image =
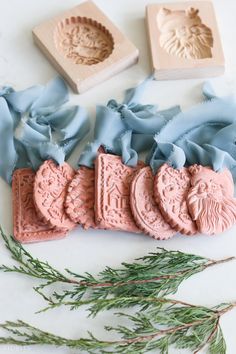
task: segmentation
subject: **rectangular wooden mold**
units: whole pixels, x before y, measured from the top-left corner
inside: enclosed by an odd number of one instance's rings
[[[146,7],[146,17],[149,40],[154,74],[155,78],[159,80],[195,78],[220,75],[224,73],[224,56],[212,1],[189,1],[183,2],[157,4],[151,4]]]
[[[87,1],[74,8],[50,20],[39,25],[33,29],[33,35],[34,41],[59,72],[68,82],[75,92],[81,93],[132,65],[137,62],[139,53],[137,48],[124,36],[108,18],[92,1]]]

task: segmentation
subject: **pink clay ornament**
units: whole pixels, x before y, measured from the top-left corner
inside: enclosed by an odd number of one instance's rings
[[[14,172],[12,182],[13,208],[13,216],[14,238],[18,241],[22,243],[27,243],[51,240],[58,239],[62,238],[66,236],[68,230],[64,229],[55,228],[40,219],[36,211],[33,198],[33,191],[34,187],[35,175],[34,171],[29,168],[22,168],[24,169],[19,169]]]
[[[75,223],[69,219],[65,211],[64,207],[64,203],[68,185],[74,176],[75,172],[70,166],[69,164],[65,163],[60,166],[51,160],[48,160],[43,163],[39,169],[36,174],[34,188],[34,200],[37,211],[40,216],[41,217],[52,226],[57,227],[63,228],[71,230],[75,227]]]
[[[96,223],[102,228],[113,230],[121,230],[131,232],[140,233],[141,231],[136,225],[131,212],[130,203],[130,188],[132,180],[139,169],[145,165],[141,162],[135,167],[130,167],[123,164],[120,157],[109,154],[100,153],[97,158],[95,166],[95,213]]]
[[[137,173],[133,180],[131,185],[130,200],[131,209],[136,223],[143,232],[148,235],[156,239],[164,240],[172,237],[176,232],[165,220],[160,211],[154,199],[153,190],[154,177],[150,167],[144,167]]]
[[[159,207],[161,212],[165,219],[170,225],[174,229],[179,232],[186,235],[193,235],[197,233],[197,229],[195,221],[191,217],[189,213],[186,201],[190,186],[190,182],[191,176],[187,168],[175,169],[167,164],[163,164],[159,169],[155,177],[154,184],[154,196],[155,200]]]
[[[92,228],[96,228],[94,207],[95,197],[94,195],[95,191],[95,173],[94,169],[89,168],[85,167],[80,167],[68,187],[65,202],[65,206],[66,212],[70,219],[74,222],[82,225],[85,229]]]
[[[196,222],[199,232],[209,235],[220,233],[232,227],[236,222],[236,199],[233,197],[234,193],[234,185],[232,176],[229,170],[226,169],[221,172],[216,172],[209,168],[197,165],[193,165],[189,170],[192,176],[191,181],[191,187],[188,194],[187,200],[189,211],[192,217]]]

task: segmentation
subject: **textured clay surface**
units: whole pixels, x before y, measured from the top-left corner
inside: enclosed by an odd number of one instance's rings
[[[189,168],[192,175],[191,182],[191,186],[187,199],[189,211],[192,217],[196,222],[199,232],[210,235],[220,233],[228,229],[236,223],[236,199],[233,197],[234,193],[234,185],[232,176],[229,170],[224,170],[221,172],[216,172],[207,167],[204,167],[195,165]]]
[[[54,239],[58,239],[66,236],[67,230],[63,229],[56,229],[49,225],[44,223],[38,216],[35,207],[33,199],[33,192],[35,177],[35,172],[28,168],[23,169],[19,169],[15,171],[13,176],[12,183],[13,207],[14,238],[18,241],[22,243],[26,243],[50,240]]]
[[[34,188],[34,199],[36,208],[40,216],[47,222],[53,226],[68,229],[72,229],[75,225],[75,223],[71,221],[65,212],[64,208],[64,204],[67,188],[69,183],[72,179],[74,177],[75,171],[66,163],[60,166],[56,165],[52,160],[48,160],[43,163],[39,169],[36,174]]]
[[[95,214],[96,222],[100,227],[108,229],[128,231],[129,232],[141,232],[134,222],[130,206],[130,188],[132,180],[139,169],[145,165],[143,163],[139,163],[137,167],[133,168],[123,164],[120,157],[108,154],[99,154],[96,161],[95,176]]]
[[[154,184],[154,194],[155,200],[158,205],[160,209],[162,214],[167,222],[177,231],[187,235],[194,235],[197,231],[196,223],[192,219],[189,213],[186,201],[190,186],[190,180],[191,176],[187,168],[175,169],[166,164],[165,164],[160,167],[155,177]]]
[[[95,219],[94,205],[95,201],[95,170],[85,167],[80,167],[73,179],[69,184],[65,201],[65,209],[67,214],[73,222],[81,224],[85,229],[92,228],[96,228]]]
[[[54,37],[56,46],[61,53],[75,64],[88,65],[93,65],[103,61],[111,55],[114,45],[112,36],[108,30],[98,22],[88,18],[76,16],[76,17],[67,18],[60,22],[56,28]]]
[[[200,59],[211,58],[212,56],[211,48],[213,47],[213,38],[211,29],[202,23],[200,16],[198,14],[200,10],[191,7],[185,10],[173,11],[164,7],[158,12],[157,19],[158,26],[161,33],[160,38],[160,45],[168,54],[185,59]]]
[[[164,240],[170,238],[177,232],[171,228],[162,215],[154,199],[153,190],[154,177],[150,167],[144,167],[137,173],[133,180],[131,184],[130,201],[131,209],[135,220],[139,228],[143,230],[145,234],[147,234],[156,239]]]

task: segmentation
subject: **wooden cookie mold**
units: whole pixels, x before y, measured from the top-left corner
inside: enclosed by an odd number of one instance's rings
[[[35,42],[59,72],[68,82],[74,91],[81,93],[137,62],[139,53],[137,49],[115,26],[92,1],[86,1],[78,6],[38,26],[33,29],[33,37]]]
[[[216,76],[224,73],[224,56],[214,10],[213,5],[211,1],[187,1],[187,2],[163,4],[151,4],[146,7],[146,16],[153,69],[155,78],[159,80],[172,79],[182,79],[199,77]]]

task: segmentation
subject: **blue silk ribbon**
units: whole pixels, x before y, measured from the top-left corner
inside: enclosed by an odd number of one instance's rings
[[[34,86],[22,91],[15,91],[10,87],[4,87],[0,89],[0,175],[9,183],[11,182],[12,174],[15,168],[29,167],[36,169],[40,166],[43,161],[47,159],[53,159],[59,164],[63,163],[78,143],[89,131],[90,125],[87,113],[84,109],[78,106],[73,106],[65,107],[63,106],[69,99],[68,89],[64,81],[59,76],[49,82],[46,86],[38,85]],[[20,136],[16,135],[16,129],[20,129]]]
[[[79,165],[84,165],[89,167],[93,167],[99,147],[103,146],[106,151],[121,156],[124,163],[130,166],[136,166],[138,159],[138,153],[149,150],[153,144],[153,138],[156,132],[174,116],[180,112],[180,107],[176,106],[163,111],[158,111],[158,107],[152,104],[144,105],[139,103],[145,87],[152,77],[149,77],[136,87],[127,90],[122,104],[117,103],[117,101],[113,99],[108,102],[107,106],[97,106],[96,111],[96,119],[94,131],[94,137],[93,142],[87,144],[79,159]]]
[[[139,152],[148,151],[147,162],[151,166],[154,173],[162,164],[166,162],[175,168],[179,168],[194,164],[210,165],[217,171],[225,167],[229,168],[236,179],[236,102],[235,97],[217,97],[210,83],[204,83],[203,88],[204,102],[193,107],[185,112],[181,112],[179,106],[163,111],[158,111],[155,105],[143,105],[139,103],[146,85],[151,78],[148,78],[137,87],[127,90],[122,104],[118,104],[115,100],[110,100],[106,106],[97,106],[96,119],[93,142],[88,144],[79,159],[79,164],[92,167],[99,148],[102,144],[106,151],[122,156],[123,163],[132,166],[136,165]]]
[[[217,97],[209,83],[203,85],[203,94],[207,100],[201,104],[196,105],[187,111],[178,114],[158,131],[154,138],[154,144],[147,159],[154,173],[162,164],[166,162],[174,168],[179,168],[197,163],[206,166],[211,166],[216,172],[224,168],[228,168],[232,173],[234,178],[236,178],[236,99],[234,96],[222,97]]]
[[[139,103],[146,84],[153,78],[147,78],[138,87],[127,90],[123,103],[119,104],[113,99],[108,102],[107,106],[97,106],[96,117],[93,142],[87,144],[79,160],[79,165],[93,167],[99,147],[103,146],[106,151],[121,156],[124,163],[131,166],[136,166],[140,152],[149,151],[147,161],[155,173],[161,164],[166,162],[175,168],[179,168],[196,163],[211,166],[217,171],[225,167],[229,168],[236,179],[236,100],[234,96],[224,97],[217,97],[209,83],[204,84],[203,91],[206,101],[193,107],[185,112],[181,112],[180,107],[176,106],[163,111],[158,111],[158,106],[150,104],[144,105]],[[44,86],[38,85],[17,93],[11,87],[3,87],[0,91],[0,175],[10,184],[12,174],[15,168],[24,167],[31,167],[35,169],[46,159],[51,158],[60,164],[69,156],[75,146],[89,132],[89,122],[86,111],[78,106],[66,107],[62,106],[68,101],[68,91],[63,79],[56,78]],[[14,134],[21,124],[25,120],[21,130],[20,138]]]

